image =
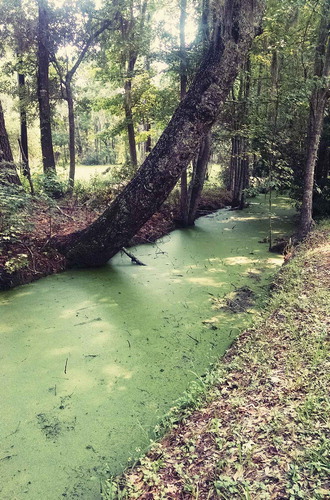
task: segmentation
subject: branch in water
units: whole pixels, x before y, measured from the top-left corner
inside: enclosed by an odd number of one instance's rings
[[[127,256],[131,258],[132,262],[138,265],[142,266],[146,266],[147,265],[142,262],[136,257],[131,253],[127,251],[123,246],[122,249],[122,250]]]

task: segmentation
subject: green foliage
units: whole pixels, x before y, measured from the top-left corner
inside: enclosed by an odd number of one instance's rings
[[[88,182],[76,181],[74,191],[74,196],[82,203],[86,203],[91,208],[99,208],[109,204],[114,195],[117,191],[114,181],[110,182],[108,176],[106,179],[101,177],[100,175],[94,175]]]
[[[28,220],[31,197],[22,190],[24,189],[12,184],[0,184],[0,245],[15,243],[20,240],[20,236],[23,232],[27,232],[29,229],[29,225]]]
[[[103,165],[112,164],[115,162],[116,156],[114,150],[109,150],[106,146],[99,151],[87,151],[83,157],[81,159],[81,164],[84,165]]]
[[[29,262],[27,254],[20,253],[8,259],[5,264],[4,267],[7,273],[12,274],[16,271],[17,271],[27,266]]]
[[[33,177],[33,181],[36,191],[42,194],[47,198],[59,198],[63,196],[67,188],[66,182],[60,180],[57,175],[52,173],[46,174],[48,175],[42,174],[38,174]]]

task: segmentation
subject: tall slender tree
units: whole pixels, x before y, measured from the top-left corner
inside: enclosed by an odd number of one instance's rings
[[[49,46],[50,42],[49,37],[49,17],[48,6],[45,0],[38,0],[38,45],[37,58],[38,64],[37,85],[39,108],[40,124],[41,144],[43,167],[45,175],[56,174],[55,160],[53,146],[51,123],[51,114],[49,94]]]
[[[230,190],[232,194],[232,207],[241,209],[244,208],[245,198],[245,190],[248,186],[249,182],[249,160],[248,149],[249,141],[247,135],[248,111],[248,103],[250,87],[250,61],[248,57],[242,69],[239,80],[239,89],[237,99],[233,89],[233,100],[232,104],[233,108],[233,120],[234,132],[231,141],[232,143],[230,163]]]
[[[188,225],[193,225],[197,215],[198,207],[203,189],[209,161],[211,153],[212,139],[212,134],[210,130],[205,137],[202,137],[200,143],[197,155],[193,162],[193,167],[192,178],[189,186],[188,195],[188,216],[187,221]],[[202,12],[200,20],[200,27],[199,29],[201,38],[203,55],[206,53],[210,40],[210,26],[211,22],[210,18],[211,14],[210,4],[210,0],[202,0]]]
[[[21,185],[21,182],[16,169],[13,158],[12,150],[10,145],[6,128],[3,110],[2,105],[0,100],[0,183],[3,183]]]
[[[145,28],[146,22],[148,18],[147,13],[148,0],[144,0],[141,2],[137,2],[130,0],[129,2],[127,15],[121,15],[120,26],[121,39],[123,48],[121,52],[121,65],[124,76],[124,106],[129,150],[130,164],[136,172],[138,164],[136,142],[134,123],[132,95],[132,83],[134,76],[134,71],[137,60],[141,52],[141,46]]]
[[[329,83],[330,71],[330,37],[329,33],[330,23],[330,4],[329,0],[324,0],[319,27],[318,41],[315,53],[314,78],[313,89],[310,100],[307,151],[307,155],[304,176],[304,187],[298,234],[299,239],[304,238],[311,228],[313,221],[312,207],[314,182],[314,175],[317,156],[323,124],[325,107],[330,94],[330,87]]]
[[[58,58],[54,49],[51,51],[51,59],[54,65],[64,89],[63,94],[68,106],[69,141],[69,156],[70,160],[69,179],[69,190],[72,190],[74,186],[76,163],[76,131],[75,122],[74,99],[72,85],[73,79],[77,71],[87,54],[92,45],[94,44],[102,33],[113,25],[116,14],[115,14],[113,19],[107,19],[101,22],[101,23],[97,29],[91,29],[91,33],[83,40],[81,49],[76,59],[69,69],[69,62],[67,57],[63,62]]]
[[[179,20],[180,28],[180,48],[179,52],[180,58],[180,98],[181,102],[185,98],[187,91],[188,80],[187,71],[187,60],[186,39],[185,30],[186,32],[187,9],[187,0],[180,0],[180,22]],[[180,183],[180,213],[181,223],[184,227],[188,225],[188,191],[187,168],[182,171]]]

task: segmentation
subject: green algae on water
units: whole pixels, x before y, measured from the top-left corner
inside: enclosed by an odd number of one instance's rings
[[[42,499],[76,498],[101,499],[100,482],[106,475],[120,473],[149,444],[154,426],[188,387],[189,383],[204,373],[212,362],[222,355],[238,333],[248,325],[265,298],[269,281],[283,261],[281,256],[269,253],[267,244],[263,243],[268,234],[268,215],[263,213],[263,196],[254,200],[249,208],[241,212],[221,211],[198,220],[194,228],[176,231],[154,244],[136,247],[133,252],[148,266],[144,267],[132,265],[126,255],[118,255],[103,269],[72,271],[0,294],[1,336],[1,361],[0,498],[37,500]],[[288,200],[279,197],[274,205],[273,230],[276,237],[291,231],[293,211],[288,208]],[[218,304],[243,287],[251,291],[250,301],[245,310],[234,313]]]

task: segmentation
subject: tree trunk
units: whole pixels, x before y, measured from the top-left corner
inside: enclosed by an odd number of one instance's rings
[[[39,11],[38,26],[38,54],[37,52],[38,66],[37,85],[39,108],[40,122],[41,144],[42,155],[44,174],[56,174],[52,137],[51,124],[51,117],[49,97],[49,52],[48,48],[49,42],[48,16],[47,7],[44,0],[38,0]]]
[[[68,113],[69,135],[69,156],[70,160],[69,177],[69,191],[73,191],[72,190],[74,186],[75,176],[76,159],[75,148],[75,123],[74,108],[73,97],[72,93],[71,82],[68,77],[66,80],[66,96],[68,107]]]
[[[216,120],[223,104],[251,45],[253,39],[259,29],[264,2],[256,0],[226,0],[218,9],[217,23],[209,50],[203,59],[201,66],[185,98],[179,106],[155,147],[131,181],[97,220],[84,230],[83,230],[53,242],[67,258],[68,266],[90,267],[103,265],[122,248],[152,215],[158,210],[177,182],[182,173],[194,156],[202,138],[208,133]]]
[[[248,151],[249,141],[246,135],[246,129],[248,121],[248,103],[250,87],[250,62],[248,58],[241,74],[240,79],[240,86],[238,100],[234,102],[235,109],[234,116],[234,125],[236,132],[232,140],[232,155],[230,165],[230,187],[232,194],[232,208],[236,208],[243,209],[245,204],[245,194],[244,190],[249,186],[249,160]]]
[[[4,115],[1,102],[0,103],[0,184],[4,183],[8,184],[22,185],[13,161],[13,157],[11,147],[9,141],[5,123]]]
[[[313,225],[312,210],[314,179],[314,175],[317,156],[323,124],[324,114],[326,103],[329,96],[329,83],[327,80],[330,74],[330,40],[329,33],[330,11],[330,4],[328,0],[325,0],[323,8],[319,31],[318,45],[316,49],[314,73],[316,79],[310,102],[307,155],[304,177],[304,188],[298,233],[298,239],[302,239],[307,235]]]
[[[18,73],[18,86],[19,102],[20,124],[20,137],[18,140],[22,161],[22,166],[23,174],[27,179],[29,183],[30,187],[31,194],[34,195],[35,193],[31,175],[30,167],[29,163],[28,140],[27,122],[26,105],[26,96],[25,75],[21,73]]]
[[[77,141],[77,153],[80,158],[83,156],[83,146],[82,142],[80,129],[79,122],[79,115],[78,117],[78,121],[76,129]]]
[[[134,172],[136,172],[138,164],[137,157],[136,145],[135,132],[134,128],[132,107],[131,84],[131,78],[129,75],[125,82],[124,87],[125,92],[124,99],[124,104],[126,123],[128,137],[129,149],[129,154],[131,166],[133,167]],[[133,70],[129,73],[132,74]]]
[[[249,157],[247,152],[248,150],[248,139],[243,136],[239,135],[232,138],[233,144],[232,151],[233,149],[235,157],[231,159],[233,166],[231,187],[232,195],[232,201],[231,206],[234,208],[243,209],[245,205],[245,194],[244,190],[249,186]]]
[[[151,136],[149,133],[145,142],[145,153],[148,154],[150,153],[152,149]],[[148,123],[146,123],[144,127],[145,129],[145,131],[149,132],[151,129],[151,125],[148,121]]]
[[[211,133],[209,132],[201,142],[201,144],[197,158],[195,167],[193,171],[193,176],[189,188],[189,202],[188,225],[193,225],[196,218],[198,206],[201,196],[203,188],[209,160],[210,156],[211,148]]]
[[[31,194],[34,194],[34,190],[31,177],[29,162],[28,140],[27,119],[27,114],[26,110],[27,106],[27,97],[28,99],[26,88],[25,76],[23,68],[23,59],[24,47],[23,34],[19,29],[16,34],[16,51],[18,67],[17,70],[18,94],[19,102],[20,126],[20,133],[19,146],[21,153],[23,174],[28,180],[30,184]],[[22,2],[19,0],[18,5],[22,11]]]
[[[128,57],[127,70],[126,79],[124,83],[124,106],[129,147],[129,154],[131,166],[133,167],[134,172],[136,172],[138,166],[137,155],[137,151],[135,133],[133,117],[132,102],[132,81],[134,74],[134,69],[137,58],[137,54],[135,51],[131,51]]]
[[[22,152],[23,175],[28,176],[30,171],[29,168],[29,161],[28,142],[27,123],[27,119],[25,101],[26,97],[25,92],[25,75],[18,72],[18,84],[19,102],[20,124],[20,139]]]
[[[322,135],[321,135],[316,168],[316,180],[321,181],[325,180],[329,177],[330,171],[330,115],[324,117],[323,131]]]
[[[197,156],[192,162],[193,166],[192,176],[186,197],[186,215],[184,221],[184,225],[193,225],[197,215],[197,211],[203,188],[207,172],[207,168],[210,156],[211,146],[211,133],[209,133],[201,141]],[[199,29],[204,53],[206,52],[210,39],[210,9],[209,0],[202,0],[202,14],[200,20],[200,25]],[[187,176],[186,172],[184,173],[187,183]],[[187,65],[187,63],[185,59],[185,69]],[[188,84],[185,81],[185,86]]]
[[[180,98],[181,102],[185,97],[187,92],[187,56],[186,52],[185,31],[186,19],[187,15],[186,11],[187,7],[187,0],[180,0]],[[187,168],[182,171],[180,186],[180,213],[181,223],[185,228],[188,224],[188,213],[189,209],[188,204],[188,191]]]

